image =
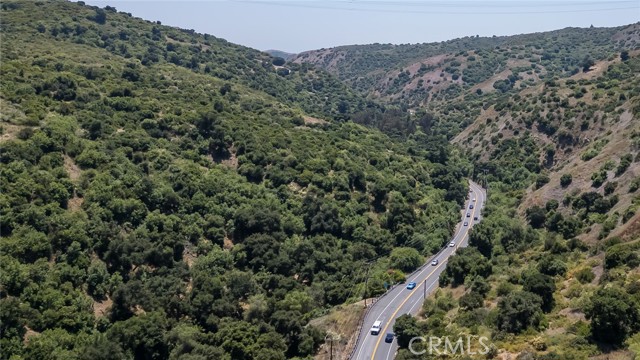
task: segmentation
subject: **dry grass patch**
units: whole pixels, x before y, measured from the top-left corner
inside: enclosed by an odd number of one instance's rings
[[[40,332],[38,332],[32,329],[27,326],[25,326],[25,330],[26,330],[23,336],[23,343],[26,345],[32,337],[41,335],[40,334]]]
[[[190,269],[197,258],[197,256],[193,249],[190,247],[186,247],[183,253],[182,259],[185,264],[186,264]]]
[[[7,141],[16,139],[21,130],[28,128],[37,129],[34,127],[19,125],[15,125],[3,122],[0,125],[2,128],[2,133],[0,136],[0,143]]]
[[[305,125],[309,125],[320,124],[324,125],[329,123],[325,120],[309,116],[303,116],[303,118]]]
[[[618,350],[595,356],[588,358],[591,360],[632,360],[636,359],[636,355],[632,352],[628,350]]]
[[[75,212],[81,210],[82,205],[84,201],[84,198],[83,198],[75,196],[68,200],[67,207],[69,211]]]
[[[314,326],[330,334],[336,339],[333,343],[334,358],[341,359],[346,359],[355,344],[357,340],[359,322],[364,313],[364,304],[363,301],[344,306],[337,306],[328,314],[310,321],[310,325]],[[326,359],[329,354],[329,344],[327,343],[322,345],[315,357],[316,360]]]
[[[106,315],[109,309],[112,306],[113,302],[108,296],[105,300],[101,301],[94,301],[93,306],[94,317],[98,318]]]
[[[581,311],[577,309],[567,308],[565,308],[558,312],[558,315],[564,316],[572,320],[577,321],[587,321],[585,314]]]
[[[75,183],[77,183],[81,175],[81,170],[72,158],[65,154],[63,157],[64,157],[64,167],[68,174],[71,180]]]
[[[234,247],[234,243],[233,243],[232,239],[231,239],[227,236],[225,236],[223,240],[223,249],[228,250],[232,249]]]

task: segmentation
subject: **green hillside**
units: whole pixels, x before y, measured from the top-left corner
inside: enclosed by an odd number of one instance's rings
[[[383,284],[400,281],[427,256],[448,241],[467,189],[464,179],[472,167],[452,145],[424,134],[413,134],[399,141],[348,120],[361,110],[385,114],[385,107],[367,101],[328,74],[305,65],[274,66],[270,56],[216,38],[137,19],[109,8],[102,10],[71,2],[2,2],[1,82],[0,197],[2,245],[0,249],[0,359],[260,359],[311,358],[325,336],[307,322],[336,305],[383,293]],[[364,288],[365,264],[372,261],[368,288]]]
[[[535,87],[551,79],[569,77],[582,72],[599,62],[607,60],[621,52],[640,48],[640,23],[612,28],[569,28],[548,32],[510,36],[490,37],[473,36],[436,43],[395,45],[389,44],[355,45],[309,51],[297,55],[291,62],[305,64],[311,64],[335,74],[360,93],[419,112],[425,111],[433,116],[432,126],[434,131],[453,137],[469,125],[479,114],[480,107],[468,105],[494,100],[505,95],[511,96],[523,89]]]
[[[640,24],[609,28],[570,28],[544,33],[485,38],[474,36],[439,43],[408,45],[356,45],[300,53],[291,61],[190,30],[168,27],[107,8],[60,1],[4,1],[0,6],[0,235],[0,359],[183,359],[266,360],[319,358],[327,331],[339,332],[336,348],[348,353],[349,340],[355,337],[362,297],[377,297],[448,242],[467,194],[467,176],[489,187],[483,221],[470,231],[470,245],[449,259],[438,289],[425,303],[418,317],[403,316],[393,327],[400,350],[395,359],[422,359],[406,349],[412,336],[486,336],[491,344],[488,359],[635,359],[640,353]]]
[[[631,50],[598,62],[591,70],[565,78],[554,78],[536,86],[510,91],[499,96],[469,97],[443,103],[443,107],[434,106],[443,119],[449,109],[472,109],[477,112],[452,140],[464,148],[474,164],[474,177],[490,185],[484,220],[470,232],[470,246],[452,257],[440,279],[443,289],[426,301],[419,318],[406,317],[395,323],[399,343],[407,344],[411,335],[456,337],[463,333],[487,337],[492,342],[487,358],[546,359],[635,359],[640,353],[640,166],[639,144],[640,120],[640,52]],[[420,359],[403,347],[395,359]]]
[[[399,73],[398,79],[392,79],[397,89],[385,88],[383,95],[398,95],[403,84],[419,81],[423,75],[437,69],[445,72],[450,77],[457,74],[462,81],[458,82],[463,87],[469,87],[485,81],[503,70],[519,66],[537,68],[540,72],[555,75],[574,73],[582,67],[586,58],[597,59],[604,59],[613,51],[638,48],[640,44],[640,36],[638,24],[612,28],[569,28],[547,32],[509,36],[480,37],[472,36],[435,43],[411,44],[396,45],[392,44],[353,45],[309,51],[297,54],[295,62],[314,64],[336,74],[355,88],[363,92],[369,92],[378,88],[388,75],[403,69],[409,72],[407,77]],[[402,94],[411,97],[411,91],[407,91]],[[514,60],[522,64],[513,66]]]
[[[492,38],[469,37],[440,43],[409,45],[360,45],[310,51],[297,56],[293,62],[310,63],[334,73],[359,92],[415,113],[412,119],[418,132],[443,136],[462,148],[474,165],[473,176],[490,187],[484,221],[470,232],[470,247],[453,255],[440,279],[441,290],[425,302],[420,316],[399,318],[394,329],[401,349],[396,359],[424,359],[409,352],[407,346],[412,336],[485,336],[493,343],[486,358],[549,359],[633,359],[640,354],[640,195],[640,50],[640,24],[611,28],[567,29],[544,33]]]

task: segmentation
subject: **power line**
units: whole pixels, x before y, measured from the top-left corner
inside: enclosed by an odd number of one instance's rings
[[[520,7],[543,6],[566,6],[603,5],[637,3],[635,0],[627,0],[607,1],[600,0],[554,1],[542,0],[538,1],[534,0],[524,1],[472,1],[467,0],[437,1],[435,0],[413,1],[406,0],[402,1],[366,0],[327,0],[322,2],[345,3],[374,4],[400,5],[421,6],[456,7]],[[290,0],[293,1],[302,1],[300,0]],[[314,2],[319,0],[310,0]]]
[[[509,1],[468,1],[464,0],[456,1],[432,1],[428,0],[422,1],[414,1],[406,0],[402,1],[370,0],[270,0],[251,0],[258,2],[298,3],[313,4],[311,3],[349,5],[363,5],[386,6],[398,7],[399,6],[430,7],[459,8],[485,8],[489,7],[504,8],[552,7],[589,6],[606,6],[630,4],[637,4],[637,0],[623,0],[609,1],[595,0],[591,1],[587,0],[583,1],[547,1],[543,0],[539,1],[519,1],[515,2]]]
[[[598,8],[585,8],[554,10],[529,10],[523,9],[520,11],[482,11],[483,8],[500,6],[467,5],[463,6],[451,4],[447,6],[430,3],[403,2],[401,1],[396,3],[388,2],[366,1],[368,2],[352,1],[347,2],[337,1],[330,2],[324,1],[301,1],[297,0],[289,1],[233,0],[233,2],[239,3],[254,4],[285,7],[328,10],[337,10],[357,12],[373,12],[388,13],[411,14],[434,14],[438,15],[442,14],[457,15],[492,15],[545,14],[597,12],[624,10],[640,9],[640,5],[633,6]],[[407,9],[403,10],[398,8],[403,6],[430,6],[435,8],[444,7],[458,7],[466,9],[473,8],[478,8],[472,11],[454,10],[440,10],[436,9],[426,10]],[[632,3],[639,4],[635,1],[616,1],[612,2],[582,2],[569,5],[557,4],[554,6],[576,6],[609,5],[613,3],[625,4]],[[362,5],[378,5],[393,6],[397,8],[376,8],[359,6]],[[533,4],[519,7],[526,8],[553,6],[551,5],[539,4]],[[328,5],[322,5],[327,3],[336,4],[332,6]]]

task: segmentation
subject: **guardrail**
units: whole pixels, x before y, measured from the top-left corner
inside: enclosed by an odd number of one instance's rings
[[[362,328],[364,324],[364,321],[370,310],[373,306],[378,300],[378,298],[373,298],[372,301],[371,305],[367,307],[363,313],[360,318],[357,326],[356,331],[357,336],[356,337],[355,342],[353,342],[352,348],[349,354],[348,359],[351,359],[354,355],[355,351],[357,350],[357,346],[361,338],[362,334]]]
[[[369,305],[363,313],[356,329],[357,333],[356,341],[353,344],[353,348],[349,354],[348,359],[352,359],[358,347],[357,346],[363,334],[362,329],[365,320],[371,309],[377,302],[383,298],[393,290],[399,284],[394,284],[389,287],[385,293],[378,297],[373,299],[371,305]],[[409,278],[425,268],[425,266],[429,265],[432,260],[440,255],[447,247],[445,246],[437,253],[407,276],[405,277]]]
[[[398,284],[394,284],[389,287],[385,293],[376,298],[372,298],[372,302],[365,310],[361,316],[357,328],[357,336],[356,340],[353,344],[353,348],[350,352],[348,359],[352,359],[356,350],[357,350],[357,346],[363,334],[361,330],[365,320],[371,309],[378,301],[382,299],[392,291]]]
[[[385,293],[376,298],[372,299],[372,303],[366,309],[363,313],[356,329],[357,333],[356,341],[353,344],[353,348],[349,354],[348,359],[352,359],[358,347],[357,346],[363,334],[362,329],[365,320],[371,309],[378,301],[382,299],[392,291],[399,284],[394,284],[389,287]],[[407,278],[412,276],[423,269],[426,266],[430,264],[431,260],[441,254],[446,249],[446,245],[437,253],[431,257],[428,261],[424,263],[407,276]]]

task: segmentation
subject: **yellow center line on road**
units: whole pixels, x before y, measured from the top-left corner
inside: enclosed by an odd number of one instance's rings
[[[388,328],[391,323],[399,311],[410,298],[414,294],[411,291],[407,296],[397,308],[394,312],[390,317],[390,321],[387,322],[381,334],[386,334]],[[374,360],[378,348],[383,337],[378,337],[373,352],[371,356],[371,360]],[[428,274],[426,278],[428,278],[441,266],[445,263],[444,261],[438,265]],[[462,239],[466,236],[471,226],[467,226],[465,230],[464,228]],[[474,204],[472,215],[472,219],[474,215],[475,217],[475,212],[477,208]],[[470,204],[474,203],[471,199]],[[423,281],[423,286],[427,286],[426,285]],[[458,248],[459,244],[455,247]],[[465,206],[465,212],[467,209]]]

